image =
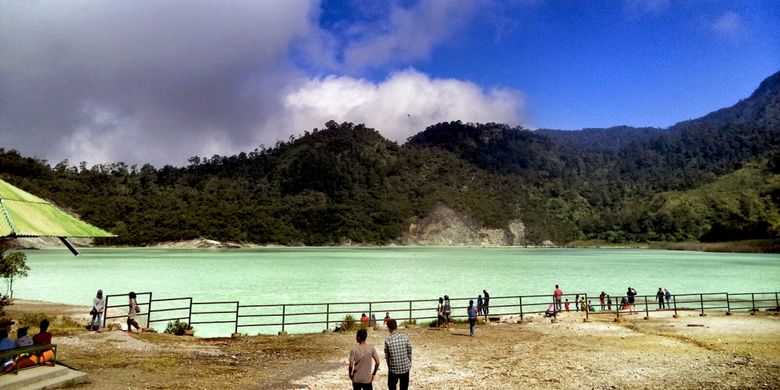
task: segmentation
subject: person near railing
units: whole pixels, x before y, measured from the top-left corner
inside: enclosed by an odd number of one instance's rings
[[[555,310],[559,312],[561,311],[562,297],[563,293],[559,286],[560,285],[555,284],[555,289],[553,294],[555,307]]]
[[[474,304],[473,300],[470,300],[469,303],[467,310],[469,322],[470,336],[474,337],[475,327],[475,326],[477,319],[478,314],[475,308],[474,309]]]
[[[391,318],[388,311],[387,313],[386,311],[386,316],[385,316],[383,321],[383,325],[387,326],[388,322]]]
[[[140,308],[137,303],[136,298],[136,294],[133,292],[129,292],[129,303],[127,321],[127,332],[131,334],[133,325],[140,334],[143,330],[135,319],[136,315],[140,312]]]
[[[631,287],[628,287],[627,293],[627,297],[628,303],[632,311],[635,307],[635,297],[637,294],[636,290]]]
[[[605,309],[605,304],[606,294],[603,290],[599,296],[600,307],[601,311],[604,311]]]
[[[483,309],[483,313],[487,321],[487,317],[489,313],[489,295],[487,291],[483,289],[483,297],[484,301],[483,303],[484,307]]]
[[[442,297],[438,297],[437,314],[437,327],[441,327],[445,322],[444,305],[444,301]]]
[[[476,308],[478,316],[479,315],[481,315],[483,310],[483,302],[482,295],[480,294],[477,299],[477,304]]]
[[[564,306],[565,312],[567,312],[568,314],[570,306],[569,305],[569,300],[567,299],[565,299]]]
[[[611,311],[612,301],[611,296],[609,295],[606,296],[607,300],[607,308],[610,312]]]
[[[102,290],[98,290],[96,296],[93,300],[93,306],[90,313],[92,317],[88,327],[89,330],[96,330],[97,332],[101,332],[103,322],[102,318],[105,307],[105,301]]]
[[[379,358],[374,346],[366,344],[367,336],[367,330],[361,329],[356,332],[356,341],[358,345],[352,348],[349,355],[349,378],[352,380],[353,390],[372,390],[372,383],[379,368],[380,364]],[[373,371],[371,368],[371,361],[374,360]]]
[[[451,306],[450,299],[448,295],[444,295],[444,308],[445,326],[449,326],[450,320],[451,322]]]
[[[656,295],[656,299],[658,303],[659,307],[659,309],[664,309],[664,303],[665,295],[660,286]]]
[[[664,293],[666,301],[666,305],[668,309],[669,308],[672,295],[670,291],[668,289],[664,289]]]
[[[412,347],[407,335],[403,334],[397,333],[397,324],[396,320],[392,319],[388,321],[388,329],[391,335],[385,340],[384,347],[384,352],[388,369],[388,390],[395,390],[400,381],[400,390],[408,390],[411,365],[412,361]]]

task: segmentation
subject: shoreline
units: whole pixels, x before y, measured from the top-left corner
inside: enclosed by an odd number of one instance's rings
[[[449,330],[416,326],[399,330],[409,336],[413,346],[412,387],[425,390],[448,388],[476,389],[505,387],[512,388],[776,388],[780,386],[780,316],[763,313],[755,315],[740,313],[730,316],[713,313],[703,317],[691,313],[676,319],[660,315],[643,320],[641,315],[629,315],[619,324],[605,317],[592,316],[591,322],[584,322],[580,313],[565,313],[555,323],[544,317],[528,317],[521,324],[509,318],[499,323],[478,323],[476,337],[468,337],[467,324],[454,324]],[[345,371],[349,349],[354,345],[354,332],[205,339],[154,333],[130,334],[121,331],[89,332],[81,328],[62,329],[54,327],[54,342],[59,345],[58,360],[90,375],[85,389],[168,388],[187,389],[259,388],[270,389],[338,389],[350,386]],[[85,307],[38,301],[19,301],[8,310],[16,315],[49,306],[51,316],[77,311],[86,313]],[[376,330],[369,329],[369,344],[376,346],[382,362],[374,386],[384,387],[387,376],[381,345],[388,334],[381,326]]]

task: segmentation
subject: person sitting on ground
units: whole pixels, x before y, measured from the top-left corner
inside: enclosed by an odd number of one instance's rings
[[[623,297],[621,297],[621,303],[620,303],[622,311],[623,310],[629,310],[630,308],[628,300],[625,296]]]
[[[28,327],[22,327],[17,330],[17,338],[15,343],[17,347],[23,347],[32,346],[33,342],[32,338],[28,333]]]
[[[33,336],[33,343],[36,345],[44,345],[51,344],[52,335],[49,331],[48,333],[49,321],[45,319],[40,322],[40,332]]]
[[[588,300],[587,307],[588,305],[588,311],[593,312],[597,311],[596,310],[594,306],[592,305],[591,300]]]

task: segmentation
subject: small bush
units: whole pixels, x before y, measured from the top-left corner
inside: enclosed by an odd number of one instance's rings
[[[350,315],[346,315],[344,319],[341,322],[340,330],[343,331],[351,331],[355,329],[355,319]]]
[[[168,323],[164,333],[169,334],[179,335],[184,335],[186,331],[194,329],[187,323],[178,319]]]
[[[49,321],[49,322],[53,322],[51,316],[50,318],[46,313],[30,313],[24,314],[22,318],[19,321],[18,327],[33,327],[37,328],[40,324],[41,321],[45,319]]]

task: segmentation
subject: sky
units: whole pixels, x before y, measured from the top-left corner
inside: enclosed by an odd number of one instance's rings
[[[399,144],[432,124],[445,121],[496,122],[527,128],[577,129],[620,125],[662,127],[701,116],[747,97],[763,79],[780,70],[780,1],[650,0],[569,1],[539,0],[406,0],[164,1],[0,0],[0,147],[56,163],[67,159],[70,165],[117,162],[186,165],[189,158],[249,152],[321,127],[328,121],[363,123]]]

